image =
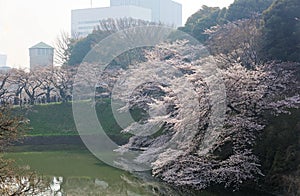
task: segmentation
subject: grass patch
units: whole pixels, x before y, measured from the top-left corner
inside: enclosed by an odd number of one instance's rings
[[[72,103],[58,103],[54,104],[36,105],[26,109],[14,108],[15,111],[20,114],[23,115],[30,120],[30,131],[27,132],[27,136],[59,136],[78,135],[77,129],[74,121],[72,107]],[[95,105],[97,117],[107,135],[114,140],[121,140],[121,143],[128,139],[131,135],[122,134],[120,133],[122,129],[118,124],[114,118],[112,113],[111,104],[109,99],[104,99]],[[87,133],[95,133],[96,129],[94,130],[87,130]],[[90,102],[81,102],[78,104],[90,104]],[[85,123],[90,124],[90,119],[87,118]]]
[[[18,108],[14,109],[16,110],[30,120],[29,126],[31,130],[27,132],[27,135],[32,136],[40,136],[63,135],[78,135],[75,124],[73,119],[72,110],[72,105],[69,103],[59,103],[57,104],[35,105],[30,108],[26,108],[22,109]]]

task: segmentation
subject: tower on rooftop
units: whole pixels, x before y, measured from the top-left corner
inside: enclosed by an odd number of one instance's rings
[[[53,63],[54,49],[52,46],[48,45],[43,42],[41,42],[29,48],[30,62],[30,70],[33,70],[40,67],[53,66]]]

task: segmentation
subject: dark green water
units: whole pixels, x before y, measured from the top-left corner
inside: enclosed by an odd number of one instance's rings
[[[202,196],[229,195],[239,195],[244,196],[249,195],[267,195],[261,193],[245,191],[236,193],[220,191],[210,192],[206,191],[198,192],[187,190],[176,190],[172,187],[164,183],[152,178],[150,174],[146,173],[131,174],[125,171],[108,166],[96,158],[83,147],[69,146],[24,146],[20,147],[15,147],[8,153],[4,156],[16,160],[17,165],[25,167],[37,172],[39,174],[51,179],[54,177],[62,177],[62,183],[60,187],[60,192],[64,195],[80,196],[91,195],[107,195],[111,196],[124,195],[132,196],[147,195],[198,195]]]

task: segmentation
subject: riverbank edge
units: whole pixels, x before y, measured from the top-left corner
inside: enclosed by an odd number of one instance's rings
[[[80,135],[52,135],[50,136],[26,136],[20,140],[14,143],[13,146],[18,146],[35,145],[39,146],[40,145],[84,145]],[[119,137],[114,135],[108,135],[109,137],[119,145],[123,145],[127,143],[128,141],[127,139],[123,137]],[[86,137],[94,137],[92,136],[83,136]]]

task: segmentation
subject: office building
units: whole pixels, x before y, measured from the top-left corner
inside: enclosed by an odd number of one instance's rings
[[[149,21],[151,21],[151,10],[148,9],[135,6],[116,6],[116,7],[94,8],[84,9],[72,10],[71,17],[71,27],[72,37],[84,37],[91,33],[99,24],[99,21],[102,20],[110,18],[116,19],[123,18],[128,18],[139,19]]]
[[[81,9],[72,10],[71,15],[71,31],[72,37],[84,37],[91,33],[99,25],[99,21],[110,18],[116,19],[125,18],[141,19],[142,20],[165,24],[166,25],[174,27],[178,27],[182,25],[182,5],[171,0],[110,0],[111,7]]]
[[[145,8],[150,9],[152,13],[151,20],[151,21],[159,23],[160,22],[167,25],[177,27],[182,26],[182,5],[179,3],[175,2],[171,0],[111,0],[110,3],[111,7],[118,6],[126,6],[131,5]]]

